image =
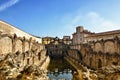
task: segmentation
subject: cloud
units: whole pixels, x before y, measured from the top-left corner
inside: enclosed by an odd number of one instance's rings
[[[0,11],[6,10],[8,8],[14,5],[20,1],[18,0],[9,0],[9,1],[0,5]]]
[[[61,25],[63,29],[62,31],[65,33],[63,34],[70,35],[75,32],[76,27],[78,26],[82,26],[86,29],[90,30],[92,32],[97,32],[95,33],[101,32],[115,30],[120,29],[120,25],[116,23],[113,21],[106,19],[104,18],[106,17],[101,16],[99,13],[95,12],[88,12],[83,14],[81,12],[77,12],[73,13],[64,15],[61,19],[62,20],[61,23],[63,25]]]
[[[79,14],[66,14],[60,19],[62,20],[60,20],[63,27],[63,30],[67,33],[65,34],[70,33],[65,30],[67,30],[71,32],[73,32],[76,26],[78,26],[82,18],[83,17]]]
[[[120,29],[119,26],[120,28],[120,25],[119,25],[116,23],[110,20],[108,20],[98,14],[99,13],[93,12],[89,12],[86,17],[87,22],[88,20],[90,21],[86,24],[92,25],[90,26],[94,28],[93,31],[97,32],[110,31],[111,30]],[[97,31],[95,31],[95,30],[96,30]]]

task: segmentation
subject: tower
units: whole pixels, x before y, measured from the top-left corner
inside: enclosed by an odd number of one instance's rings
[[[76,32],[79,33],[84,31],[84,30],[83,26],[79,26],[76,28]]]

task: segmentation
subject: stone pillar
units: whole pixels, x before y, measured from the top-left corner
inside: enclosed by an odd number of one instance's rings
[[[25,52],[25,37],[23,37],[22,48],[22,52]]]
[[[119,52],[119,47],[118,44],[119,46],[118,41],[118,37],[115,37],[114,42],[115,50],[118,54]]]
[[[104,40],[102,38],[101,43],[102,49],[102,53],[105,53],[105,49],[104,51],[105,47],[104,44]]]
[[[16,52],[15,51],[15,48],[17,36],[15,33],[12,39],[12,53]]]

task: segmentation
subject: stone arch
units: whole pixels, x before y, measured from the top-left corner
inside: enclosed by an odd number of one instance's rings
[[[12,39],[8,37],[2,37],[0,40],[0,54],[8,53],[12,53]]]
[[[97,52],[101,51],[102,52],[103,51],[102,48],[103,47],[100,42],[97,42],[95,45],[95,51]]]
[[[106,53],[114,53],[115,51],[115,46],[113,41],[106,41],[104,44],[105,48],[104,46],[105,52]]]
[[[22,52],[22,41],[19,39],[18,38],[15,42],[15,47],[14,45],[15,50],[14,48],[15,52],[19,51]]]

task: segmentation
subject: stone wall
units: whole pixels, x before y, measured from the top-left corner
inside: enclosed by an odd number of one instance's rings
[[[12,53],[16,53],[18,51],[22,53],[28,51],[35,50],[39,50],[39,51],[43,49],[44,49],[44,45],[43,45],[39,43],[34,41],[35,40],[31,41],[32,40],[25,39],[25,36],[24,38],[18,37],[14,34],[15,35],[4,34],[0,34],[0,55],[3,54]]]
[[[113,37],[115,38],[104,40],[102,39],[100,40],[88,42],[89,45],[90,43],[90,45],[95,52],[109,53],[111,54],[116,53],[118,53],[119,55],[120,51],[120,38],[116,37]]]
[[[105,66],[112,65],[120,65],[120,61],[119,63],[120,57],[120,38],[118,37],[114,37],[113,39],[101,40],[97,40],[96,42],[94,41],[89,42],[85,44],[81,44],[80,49],[81,50],[77,49],[72,50],[74,49],[69,50],[69,56],[71,57],[78,62],[83,64],[84,65],[85,65],[90,68],[95,69],[97,69]],[[82,57],[77,57],[77,56],[81,56]]]

